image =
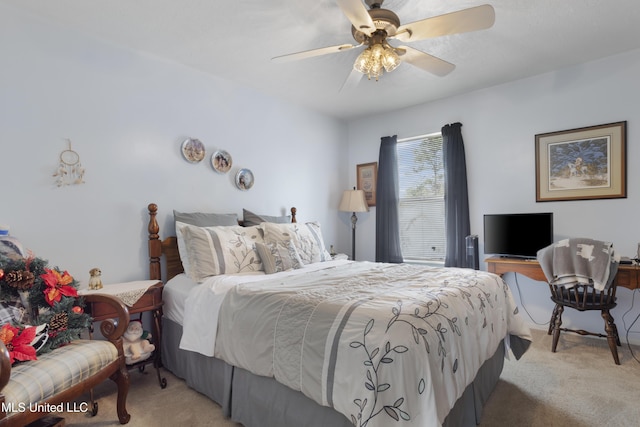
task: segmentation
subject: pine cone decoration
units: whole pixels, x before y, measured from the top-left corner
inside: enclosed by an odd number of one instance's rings
[[[17,270],[9,272],[5,276],[5,282],[10,286],[19,290],[29,290],[33,285],[35,281],[35,277],[33,273],[29,271],[25,270]]]
[[[65,311],[54,315],[49,322],[49,327],[52,332],[60,332],[67,329],[68,323],[68,315]]]

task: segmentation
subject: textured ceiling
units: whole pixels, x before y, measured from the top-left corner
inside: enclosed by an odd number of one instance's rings
[[[376,82],[363,78],[355,88],[340,90],[348,75],[359,49],[292,62],[274,63],[270,59],[275,56],[311,49],[353,42],[350,23],[333,0],[112,0],[0,0],[11,7],[21,9],[111,43],[169,59],[339,118],[349,119],[406,107],[601,58],[640,47],[640,0],[496,0],[492,1],[386,0],[383,7],[395,11],[402,24],[487,3],[495,8],[495,25],[487,30],[414,42],[411,46],[455,64],[457,69],[445,77],[437,77],[405,63]]]

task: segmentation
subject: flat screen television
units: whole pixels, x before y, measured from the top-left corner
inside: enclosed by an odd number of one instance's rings
[[[548,212],[544,213],[491,214],[484,215],[484,253],[508,257],[535,258],[538,250],[543,248],[553,243],[553,213]]]

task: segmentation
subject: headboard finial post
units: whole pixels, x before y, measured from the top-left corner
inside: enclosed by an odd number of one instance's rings
[[[295,207],[291,207],[291,217],[292,215],[291,221],[292,223],[296,223],[297,222],[296,217],[297,208]]]

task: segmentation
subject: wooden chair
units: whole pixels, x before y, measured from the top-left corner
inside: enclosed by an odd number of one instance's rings
[[[551,292],[551,300],[556,304],[551,317],[548,334],[553,334],[552,348],[552,352],[556,352],[557,345],[561,331],[573,332],[582,335],[591,335],[601,337],[606,337],[616,365],[620,365],[617,346],[621,346],[617,328],[615,324],[614,319],[610,314],[610,310],[616,307],[616,284],[614,280],[612,284],[602,291],[595,289],[593,285],[576,284],[572,287],[549,285]],[[582,329],[576,329],[562,328],[562,314],[566,306],[581,311],[588,311],[597,310],[601,311],[601,315],[604,320],[606,335],[586,331]],[[613,269],[612,274],[615,275],[617,269]]]
[[[551,293],[551,299],[555,304],[550,321],[548,335],[553,334],[552,352],[556,352],[557,345],[561,331],[573,332],[582,335],[590,335],[607,338],[608,343],[616,364],[620,365],[617,348],[621,345],[616,325],[609,311],[616,306],[616,285],[615,279],[619,264],[612,243],[586,238],[567,238],[552,244],[538,251],[537,258],[549,285]],[[566,306],[581,311],[599,310],[605,323],[606,335],[578,329],[562,328],[562,314]]]

